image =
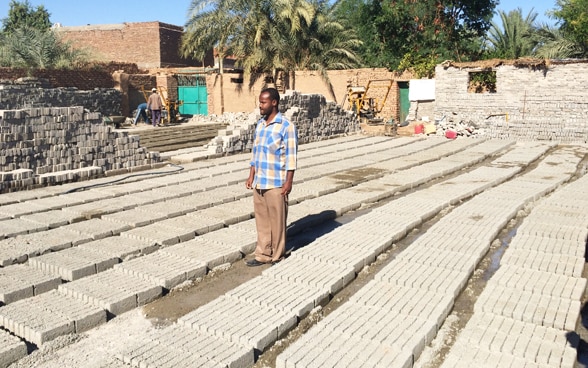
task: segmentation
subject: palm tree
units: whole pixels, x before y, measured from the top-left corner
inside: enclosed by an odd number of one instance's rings
[[[351,31],[336,22],[330,7],[327,0],[270,0],[266,1],[250,0],[194,0],[190,8],[190,17],[183,43],[184,55],[201,55],[215,46],[222,53],[234,55],[237,59],[238,64],[250,78],[250,87],[262,76],[271,76],[275,80],[280,71],[292,77],[295,70],[306,69],[320,70],[325,77],[327,68],[343,68],[359,64],[353,49],[358,43]]]
[[[247,20],[242,34],[235,38],[234,49],[234,54],[237,58],[239,64],[250,77],[250,87],[262,76],[270,76],[275,83],[279,72],[291,73],[296,64],[294,58],[296,53],[301,51],[299,40],[306,37],[305,32],[315,15],[315,10],[311,3],[305,0],[274,0],[263,3],[257,2],[256,13],[252,12]]]
[[[531,36],[534,31],[534,23],[538,15],[532,8],[524,19],[521,7],[509,12],[508,14],[503,11],[498,11],[502,24],[501,26],[492,21],[489,33],[488,41],[490,45],[490,54],[495,57],[511,59],[516,59],[520,57],[532,55],[535,45]]]
[[[73,49],[70,44],[62,42],[55,32],[51,30],[45,31],[30,27],[24,27],[14,29],[11,33],[6,34],[2,34],[0,42],[0,65],[5,66],[27,68],[29,72],[35,69],[60,68],[67,68],[81,65],[87,61],[88,55],[85,51],[78,49]]]
[[[338,1],[331,5],[326,1],[317,1],[313,4],[314,8],[313,16],[310,22],[301,27],[300,31],[293,34],[285,32],[276,32],[272,38],[274,53],[273,65],[287,73],[290,88],[295,88],[295,70],[314,70],[318,71],[326,84],[331,87],[328,75],[328,70],[337,69],[347,69],[359,66],[361,64],[357,55],[354,50],[358,49],[361,44],[353,29],[347,28],[335,18]],[[332,96],[336,101],[336,97],[331,89]]]
[[[560,28],[555,28],[546,24],[544,24],[534,32],[534,40],[537,44],[535,56],[548,59],[579,58],[585,57],[586,55],[581,45],[568,37],[566,37],[565,31]]]

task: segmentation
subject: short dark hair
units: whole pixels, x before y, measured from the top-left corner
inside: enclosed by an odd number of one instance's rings
[[[276,100],[279,105],[280,100],[280,96],[278,90],[275,88],[266,88],[262,90],[260,94],[268,93],[270,98],[270,100]]]

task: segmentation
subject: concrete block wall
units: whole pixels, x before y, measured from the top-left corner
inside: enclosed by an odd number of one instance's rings
[[[452,123],[466,122],[484,130],[486,136],[497,138],[510,138],[530,140],[551,140],[565,142],[586,142],[588,138],[588,91],[585,86],[585,82],[588,78],[588,63],[560,63],[553,61],[543,67],[500,65],[491,69],[496,72],[496,93],[468,93],[469,73],[481,70],[474,67],[460,67],[437,65],[436,70],[436,86],[435,117],[440,119],[444,116]]]
[[[6,110],[13,110],[25,108],[51,107],[72,106],[82,106],[86,109],[92,112],[98,112],[105,116],[114,115],[121,115],[121,91],[111,88],[97,88],[93,90],[79,90],[74,87],[52,88],[44,88],[33,82],[29,84],[0,84],[0,106]]]
[[[130,171],[135,168],[148,167],[160,161],[159,153],[151,153],[139,145],[139,137],[113,131],[111,127],[103,123],[101,115],[94,112],[88,113],[81,107],[46,107],[17,110],[0,110],[0,176],[3,180],[0,184],[0,192],[4,192],[44,185],[95,177],[114,170],[125,170]]]
[[[355,114],[345,110],[334,102],[328,102],[323,95],[313,94],[303,94],[291,91],[281,97],[280,110],[289,120],[295,124],[298,130],[299,144],[323,140],[347,134],[355,133],[360,131],[359,120]],[[225,154],[251,151],[256,124],[260,117],[258,111],[250,114],[238,113],[225,113],[216,121],[226,121],[229,125],[207,144],[207,149],[210,154]]]

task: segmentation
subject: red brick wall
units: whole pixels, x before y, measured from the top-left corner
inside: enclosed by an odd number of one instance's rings
[[[119,61],[135,63],[141,68],[152,68],[176,66],[193,66],[197,65],[195,61],[179,58],[179,49],[183,28],[181,27],[159,22],[141,22],[139,23],[129,23],[105,25],[94,25],[56,28],[65,40],[71,42],[74,47],[82,48],[91,52],[94,57],[104,61]]]

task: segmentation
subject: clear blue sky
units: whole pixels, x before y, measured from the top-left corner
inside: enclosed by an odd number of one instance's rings
[[[114,24],[126,22],[139,22],[158,21],[175,25],[182,26],[186,23],[188,10],[191,0],[100,0],[96,1],[78,0],[28,0],[32,6],[44,5],[50,14],[50,20],[54,23],[60,23],[64,26],[75,26],[91,24]],[[535,0],[532,5],[530,1],[510,0],[501,0],[498,9],[508,12],[519,7],[523,10],[523,17],[533,8],[539,14],[538,21],[553,24],[553,20],[546,17],[545,12],[554,9],[556,0]],[[7,18],[10,0],[0,0],[0,19]]]

